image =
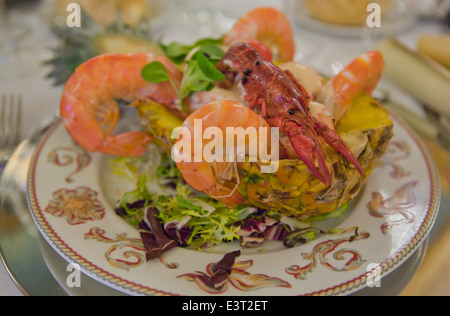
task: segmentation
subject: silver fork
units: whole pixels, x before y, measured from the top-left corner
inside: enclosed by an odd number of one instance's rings
[[[20,141],[20,135],[22,115],[22,96],[20,95],[15,96],[3,94],[0,101],[0,164],[3,164],[7,162],[10,156]]]

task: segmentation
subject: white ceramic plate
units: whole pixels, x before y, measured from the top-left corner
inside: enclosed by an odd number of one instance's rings
[[[84,273],[102,283],[126,294],[140,295],[341,295],[353,293],[367,286],[383,286],[383,277],[405,262],[424,240],[430,231],[436,217],[440,199],[440,189],[434,164],[427,152],[407,126],[394,116],[395,134],[379,167],[375,169],[362,193],[351,205],[350,214],[338,224],[339,233],[325,235],[307,244],[288,249],[277,243],[263,244],[259,249],[242,250],[225,285],[218,291],[208,287],[202,282],[201,275],[210,273],[211,265],[222,259],[224,254],[238,248],[237,243],[217,248],[215,252],[205,252],[184,248],[175,248],[166,253],[162,259],[146,262],[142,243],[136,230],[115,214],[113,204],[127,188],[123,180],[113,175],[108,169],[107,156],[99,153],[88,154],[76,146],[60,122],[56,123],[42,140],[33,157],[28,178],[28,199],[31,212],[38,228],[49,244],[67,261],[78,265]]]

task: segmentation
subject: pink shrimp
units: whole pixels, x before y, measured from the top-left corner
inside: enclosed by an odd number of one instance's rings
[[[260,41],[266,44],[270,49],[276,61],[289,61],[293,60],[295,52],[295,43],[292,26],[287,17],[281,12],[275,8],[269,7],[260,7],[249,12],[239,19],[234,25],[231,31],[224,36],[224,43],[227,47],[236,43],[241,42],[247,43],[255,47],[265,57],[265,53],[261,52],[260,45],[256,45],[254,40]]]
[[[382,75],[384,64],[384,60],[382,54],[378,51],[371,51],[363,54],[352,61],[339,73],[328,82],[323,88],[319,95],[317,100],[331,109],[337,122],[341,119],[358,93],[363,92],[370,95],[376,87]]]
[[[241,204],[247,204],[246,199],[236,191],[239,181],[237,173],[236,163],[237,159],[233,157],[234,163],[224,157],[221,162],[211,157],[202,157],[201,161],[195,163],[195,157],[201,150],[200,154],[205,154],[204,149],[208,143],[203,139],[195,139],[195,124],[201,121],[202,132],[207,133],[208,129],[215,128],[219,129],[223,135],[231,136],[227,134],[227,128],[234,127],[241,127],[245,129],[252,127],[259,131],[259,127],[266,127],[268,132],[267,138],[270,133],[270,128],[268,124],[264,119],[249,108],[240,103],[232,101],[214,101],[191,114],[184,122],[182,127],[192,137],[187,143],[191,150],[187,157],[184,157],[187,149],[182,144],[186,142],[184,132],[181,139],[176,142],[172,150],[172,156],[185,181],[195,189],[201,191],[231,207]],[[229,150],[225,147],[229,138],[222,139],[224,148],[216,148],[216,156],[218,151],[221,151],[220,157]],[[238,183],[229,184],[235,174]],[[239,148],[235,147],[232,151],[248,150],[245,148]],[[248,142],[254,141],[249,134]],[[267,142],[262,145],[271,146]],[[229,188],[234,184],[234,189]],[[200,143],[200,147],[196,146]],[[228,182],[228,186],[224,184]]]
[[[177,94],[169,82],[157,83],[149,83],[142,78],[141,71],[146,64],[153,61],[159,61],[164,65],[174,82],[179,85],[181,81],[181,72],[165,57],[156,58],[149,54],[104,54],[96,57],[79,66],[66,84],[60,105],[60,114],[66,129],[73,138],[84,148],[89,151],[97,151],[108,154],[123,156],[139,156],[145,153],[147,144],[151,141],[151,136],[141,131],[131,131],[116,135],[112,135],[120,116],[119,107],[115,99],[120,99],[130,102],[141,100],[152,99],[174,109],[177,98]]]

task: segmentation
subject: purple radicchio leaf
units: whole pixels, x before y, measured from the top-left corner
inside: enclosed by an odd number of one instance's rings
[[[145,207],[146,201],[144,200],[140,200],[135,202],[127,204],[127,207],[131,209],[141,209]],[[128,214],[125,209],[126,208],[120,207],[122,208],[115,208],[115,213],[120,217],[126,217]]]
[[[241,237],[241,245],[245,248],[257,247],[265,240],[272,240],[277,241],[284,240],[288,233],[285,225],[268,216],[265,216],[259,219],[253,218],[249,218],[245,220],[238,233]]]
[[[226,254],[219,262],[215,264],[212,270],[213,274],[210,276],[205,275],[202,277],[203,281],[207,286],[220,290],[228,280],[228,277],[231,273],[232,266],[233,266],[237,257],[241,255],[241,251],[239,250]]]
[[[177,242],[168,236],[163,229],[162,224],[158,220],[157,216],[159,211],[153,207],[148,207],[146,214],[146,218],[149,225],[143,220],[139,225],[139,232],[145,248],[146,252],[146,257],[147,261],[160,257],[163,253],[177,246]]]
[[[185,224],[190,220],[190,217],[186,217],[184,220],[180,221],[174,221],[168,222],[164,224],[164,229],[168,236],[172,239],[176,241],[180,247],[185,247],[188,245],[187,243],[193,232],[193,227],[189,227]]]
[[[250,236],[255,234],[256,233],[262,233],[266,230],[268,226],[271,226],[277,223],[277,221],[267,216],[265,216],[260,219],[253,218],[249,218],[245,219],[238,234],[242,236]]]
[[[266,240],[280,241],[284,240],[289,233],[284,224],[278,223],[275,225],[269,226],[264,232],[264,236]]]

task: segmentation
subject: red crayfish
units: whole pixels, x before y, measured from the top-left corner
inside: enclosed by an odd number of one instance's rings
[[[326,164],[327,154],[324,148],[322,140],[343,155],[348,161],[354,165],[361,175],[365,175],[362,168],[354,155],[340,136],[326,125],[309,114],[309,106],[310,98],[307,91],[298,83],[289,71],[284,71],[272,63],[263,59],[256,49],[246,43],[237,43],[230,48],[216,67],[224,73],[238,73],[245,94],[244,99],[252,109],[258,109],[261,116],[266,119],[270,126],[280,128],[280,134],[284,133],[289,139],[291,145],[298,156],[306,165],[309,169],[320,181],[329,186],[332,182],[331,174]]]

